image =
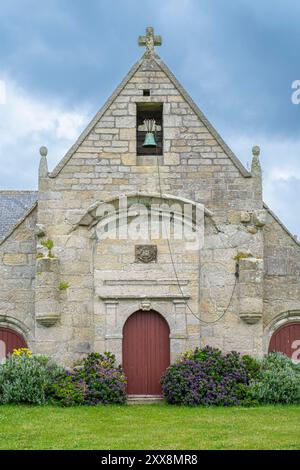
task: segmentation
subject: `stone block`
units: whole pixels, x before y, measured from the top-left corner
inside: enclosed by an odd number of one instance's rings
[[[245,313],[251,313],[255,314],[257,313],[262,314],[263,308],[263,301],[261,297],[243,297],[240,301],[240,312],[244,314]]]
[[[183,117],[172,114],[174,115],[165,115],[164,120],[164,127],[167,128],[171,128],[178,127],[182,126],[182,118]]]
[[[88,354],[90,351],[91,353],[91,346],[90,342],[86,342],[88,341],[84,342],[80,342],[74,347],[74,351],[75,353],[79,353]]]
[[[135,127],[133,128],[121,128],[120,131],[120,140],[129,141],[136,139],[136,131]]]
[[[6,265],[11,265],[15,266],[16,265],[26,265],[27,263],[27,258],[26,254],[18,253],[5,253],[3,257],[3,264]]]
[[[249,223],[251,220],[251,214],[247,211],[241,211],[240,216],[240,221],[243,223]]]
[[[164,164],[167,165],[179,165],[180,161],[180,155],[177,153],[169,153],[169,152],[164,154]]]
[[[116,128],[125,128],[129,129],[131,128],[135,128],[136,124],[136,117],[134,116],[127,116],[123,117],[116,117]]]
[[[253,223],[258,227],[263,227],[266,223],[266,219],[267,215],[265,210],[263,209],[261,210],[255,210],[253,213]]]

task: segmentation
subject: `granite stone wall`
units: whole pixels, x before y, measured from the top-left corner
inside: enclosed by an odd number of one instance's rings
[[[0,244],[0,278],[1,282],[0,291],[0,326],[9,328],[20,332],[30,347],[34,348],[35,326],[34,312],[35,310],[34,303],[35,301],[34,296],[36,252],[35,229],[37,214],[37,210],[33,209],[23,222],[18,226],[14,230],[9,237]]]

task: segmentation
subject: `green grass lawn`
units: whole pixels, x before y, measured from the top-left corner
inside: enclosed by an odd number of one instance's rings
[[[63,408],[51,406],[0,406],[0,449],[133,449],[278,449],[300,449],[300,406],[273,406],[254,408],[198,408],[174,407],[162,404],[152,405],[109,406]]]

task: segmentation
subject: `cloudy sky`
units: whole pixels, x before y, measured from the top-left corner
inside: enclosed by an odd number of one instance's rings
[[[261,146],[261,158],[264,174],[264,199],[294,234],[300,234],[300,104],[292,104],[293,82],[300,79],[299,55],[300,33],[300,0],[191,0],[45,0],[1,0],[0,17],[0,189],[35,189],[37,185],[38,150],[41,145],[48,146],[50,170],[59,161],[89,121],[143,52],[137,45],[137,36],[144,33],[146,25],[153,25],[156,33],[163,36],[163,46],[158,49],[160,55],[240,159],[247,167],[251,160],[251,147],[256,144]]]

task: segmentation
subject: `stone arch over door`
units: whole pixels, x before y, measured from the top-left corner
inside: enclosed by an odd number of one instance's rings
[[[123,333],[123,367],[128,380],[127,389],[128,394],[135,395],[160,395],[161,391],[160,378],[163,373],[170,363],[170,331],[169,326],[163,316],[153,310],[146,311],[140,310],[131,315],[124,324]]]
[[[185,205],[189,205],[192,209],[191,213],[185,213],[185,219],[192,225],[197,222],[203,224],[204,222],[203,215],[212,217],[213,213],[200,203],[193,201],[189,199],[168,194],[140,192],[131,192],[110,198],[109,198],[104,201],[96,201],[89,207],[85,213],[80,216],[74,226],[73,231],[76,227],[83,226],[89,227],[91,228],[107,219],[123,216],[127,209],[141,203],[147,208],[154,207],[159,211],[164,211],[165,207],[170,206],[175,209],[174,217],[179,216],[181,217]],[[179,214],[175,212],[178,207],[179,211]]]
[[[8,355],[12,353],[14,349],[22,348],[26,348],[27,346],[26,342],[24,338],[21,334],[10,328],[0,326],[0,361],[4,359]]]

